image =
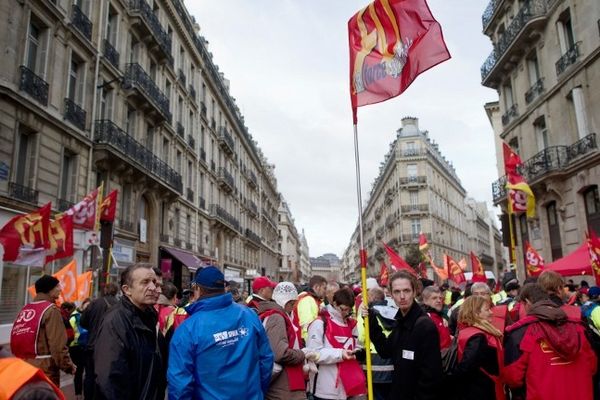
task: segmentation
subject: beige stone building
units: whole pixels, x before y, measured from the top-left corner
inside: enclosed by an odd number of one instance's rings
[[[441,153],[436,143],[430,139],[427,132],[419,129],[417,118],[408,117],[402,119],[402,127],[397,131],[397,135],[380,167],[380,172],[372,186],[369,198],[363,208],[364,242],[368,258],[368,276],[379,276],[381,260],[388,259],[382,244],[386,243],[404,257],[409,245],[418,243],[419,235],[422,231],[426,236],[430,245],[432,257],[437,264],[442,265],[443,254],[448,254],[456,260],[467,258],[470,250],[476,251],[469,239],[469,226],[465,209],[465,201],[466,193],[452,165]],[[342,258],[342,278],[349,281],[360,280],[359,240],[358,226],[352,236],[351,241]],[[491,269],[494,263],[492,243],[488,241],[477,245],[477,250],[490,257],[483,257],[484,267]]]
[[[278,280],[283,281],[290,281],[296,283],[302,282],[302,272],[300,268],[301,256],[301,243],[289,205],[281,194],[278,211],[278,236],[279,238],[278,249],[281,254],[281,265]]]
[[[17,213],[28,212],[51,200],[54,212],[63,211],[103,181],[105,193],[118,188],[119,200],[115,224],[113,254],[120,268],[138,261],[148,261],[161,267],[167,278],[184,288],[201,262],[220,264],[228,278],[247,282],[256,275],[276,277],[281,264],[277,223],[279,195],[273,169],[249,132],[229,90],[229,84],[214,61],[204,38],[198,35],[198,27],[180,0],[56,0],[52,1],[8,0],[0,2],[0,42],[4,55],[0,61],[0,226]],[[10,323],[27,298],[26,288],[41,274],[41,268],[16,266],[6,263],[0,269],[0,326]],[[76,256],[80,271],[90,266],[89,232],[75,231]],[[61,261],[47,267],[51,273],[62,265]],[[6,329],[0,329],[0,343],[5,342]]]
[[[583,0],[533,0],[525,1],[491,0],[483,15],[483,31],[491,39],[494,49],[481,68],[482,85],[498,90],[499,101],[485,105],[496,139],[496,150],[499,179],[493,183],[493,202],[507,211],[507,197],[502,151],[502,141],[508,143],[520,156],[524,163],[523,174],[536,196],[536,217],[528,220],[524,215],[517,217],[515,222],[518,274],[524,275],[523,243],[529,240],[547,262],[566,256],[583,242],[587,226],[600,232],[600,206],[598,185],[600,181],[600,157],[596,133],[600,124],[600,37],[599,33],[600,2]]]

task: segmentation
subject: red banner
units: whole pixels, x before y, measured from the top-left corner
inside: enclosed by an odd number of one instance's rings
[[[57,215],[55,220],[50,222],[48,233],[49,244],[45,262],[48,263],[54,260],[70,257],[74,255],[73,240],[73,223],[71,215],[64,214],[60,215]]]
[[[44,252],[48,245],[48,235],[49,219],[51,208],[51,203],[47,203],[35,212],[29,214],[19,215],[14,217],[5,224],[0,230],[0,242],[4,248],[3,261],[16,261],[20,258],[26,257],[26,253],[39,253]]]
[[[85,198],[64,213],[73,217],[73,226],[79,228],[86,230],[97,230],[98,216],[97,211],[99,207],[99,202],[102,186],[94,190],[84,197]]]
[[[115,218],[117,205],[118,190],[115,189],[103,199],[100,209],[101,209],[100,221],[113,222]]]
[[[78,300],[77,277],[77,265],[75,259],[66,265],[60,270],[56,272],[53,276],[60,281],[61,289],[61,293],[59,298],[57,302],[61,304],[66,301],[73,302]]]
[[[381,102],[399,95],[406,90],[419,74],[451,57],[444,42],[441,27],[434,18],[425,0],[375,0],[352,17],[348,22],[350,57],[350,89],[354,123],[357,123],[356,112],[357,107]]]
[[[545,264],[544,260],[538,253],[526,240],[525,245],[526,252],[525,257],[526,269],[528,276],[538,276],[543,272]]]
[[[521,174],[517,170],[519,166],[523,164],[520,158],[507,144],[503,142],[503,150],[505,170],[507,178],[508,200],[508,205],[510,213],[515,214],[520,214],[525,212],[529,218],[535,217],[535,197],[531,189]]]
[[[397,270],[404,269],[408,271],[413,275],[418,276],[415,270],[400,256],[391,248],[387,244],[383,243],[383,245],[390,259],[391,266]]]
[[[470,255],[470,256],[472,267],[472,273],[473,273],[471,281],[474,282],[487,282],[487,280],[484,269],[480,260],[471,250]]]
[[[381,263],[380,276],[379,283],[381,287],[384,287],[388,285],[389,279],[389,275],[388,268],[383,260]]]
[[[456,261],[451,257],[445,254],[444,257],[444,261],[445,267],[448,272],[448,279],[454,281],[457,285],[461,283],[466,282],[466,279],[462,269]]]

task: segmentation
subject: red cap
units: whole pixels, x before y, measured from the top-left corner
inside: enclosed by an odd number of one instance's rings
[[[277,283],[270,280],[268,277],[264,276],[260,276],[260,277],[255,278],[252,284],[252,290],[253,292],[257,292],[261,289],[268,287],[275,288],[277,285]]]

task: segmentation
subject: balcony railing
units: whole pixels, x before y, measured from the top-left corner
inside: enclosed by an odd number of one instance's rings
[[[517,37],[521,34],[530,22],[545,15],[547,11],[556,0],[528,0],[523,5],[506,30],[499,38],[496,43],[493,51],[481,68],[481,73],[482,81],[485,82],[493,69],[494,69],[499,61],[514,42]]]
[[[251,241],[258,245],[262,244],[261,243],[261,239],[260,236],[259,236],[250,229],[246,227],[245,232],[245,236]]]
[[[117,50],[115,48],[108,40],[104,39],[103,42],[103,55],[106,59],[108,61],[116,68],[118,69],[119,67],[119,54]]]
[[[277,222],[271,217],[267,211],[263,208],[262,211],[262,215],[264,219],[268,222],[275,231],[277,231]]]
[[[81,130],[85,130],[86,116],[86,111],[84,110],[72,100],[68,98],[64,98],[64,103],[65,107],[64,112],[64,118],[69,121],[74,125]]]
[[[71,22],[74,27],[80,32],[89,40],[91,41],[92,31],[93,24],[80,8],[80,7],[74,4],[72,10],[72,18]]]
[[[403,185],[426,184],[427,180],[426,176],[412,176],[408,177],[401,177],[398,182],[402,185]]]
[[[166,163],[155,155],[143,145],[115,125],[112,121],[106,120],[97,120],[94,141],[99,144],[106,144],[117,150],[123,158],[135,162],[143,172],[152,174],[161,181],[165,183],[176,191],[182,194],[183,188],[181,175],[174,170]]]
[[[126,70],[123,82],[123,85],[137,88],[141,92],[145,95],[146,99],[152,104],[154,104],[157,109],[167,121],[171,121],[170,104],[169,100],[162,92],[151,78],[138,63],[131,63],[126,65]],[[139,1],[145,2],[144,0]]]
[[[258,214],[258,208],[257,206],[252,200],[248,199],[246,201],[246,207],[252,216],[257,216]]]
[[[172,63],[171,48],[172,46],[171,39],[161,26],[157,16],[153,12],[146,0],[129,0],[129,10],[134,13],[139,13],[142,19],[148,27],[152,35],[155,39],[159,46],[159,47],[168,60],[171,65]]]
[[[183,125],[179,122],[177,122],[176,125],[176,130],[177,134],[182,138],[185,139],[185,129]]]
[[[485,31],[490,23],[494,14],[498,7],[498,5],[504,0],[491,0],[488,4],[482,16],[482,20],[483,30]]]
[[[188,135],[188,144],[193,150],[195,147],[195,140],[193,136],[192,135]]]
[[[187,200],[193,203],[194,201],[194,192],[191,188],[187,188]]]
[[[557,77],[559,76],[570,66],[576,62],[580,55],[580,49],[579,51],[580,42],[577,42],[563,55],[561,57],[555,64]]]
[[[182,85],[184,88],[186,85],[186,76],[182,69],[180,67],[178,70],[178,80]]]
[[[38,191],[26,186],[13,182],[9,182],[8,189],[8,196],[12,198],[30,203],[37,205],[38,201]]]
[[[513,119],[519,115],[518,112],[518,105],[515,103],[502,115],[501,119],[503,126],[504,126],[508,125],[511,121]]]
[[[234,153],[234,141],[229,132],[225,127],[221,127],[219,130],[218,138],[220,143],[224,150],[230,154]]]
[[[212,204],[210,210],[211,216],[230,228],[240,233],[240,225],[238,220],[227,212],[225,209],[216,204]]]
[[[255,173],[251,170],[246,170],[246,175],[248,182],[250,185],[250,186],[255,188],[258,187],[258,181]]]
[[[73,207],[74,203],[70,201],[63,199],[57,198],[57,210],[62,212],[67,210]]]
[[[403,157],[412,157],[425,155],[427,154],[427,150],[425,149],[415,148],[412,148],[408,149],[404,149],[401,153]]]
[[[534,84],[525,94],[525,99],[527,104],[531,103],[534,100],[540,95],[542,94],[544,90],[544,86],[543,84],[544,78],[540,78]]]
[[[219,182],[223,187],[229,191],[233,191],[235,187],[234,179],[232,175],[223,167],[220,167],[219,170],[218,178]]]
[[[419,213],[428,212],[429,209],[428,204],[411,204],[409,205],[402,205],[401,208],[401,212],[404,213]]]
[[[48,98],[49,84],[36,74],[25,66],[20,66],[21,73],[20,84],[19,89],[25,92],[31,96],[43,105],[47,106],[48,102]]]
[[[592,133],[569,146],[555,146],[547,148],[538,153],[526,161],[519,170],[521,174],[530,185],[534,184],[536,180],[540,179],[550,173],[557,172],[561,172],[567,169],[576,162],[584,155],[590,153],[598,148],[595,133]],[[506,175],[492,183],[492,191],[493,199],[496,204],[506,197],[507,193],[506,187],[507,181]]]
[[[188,91],[193,100],[196,101],[196,93],[195,89],[191,83],[188,88]]]

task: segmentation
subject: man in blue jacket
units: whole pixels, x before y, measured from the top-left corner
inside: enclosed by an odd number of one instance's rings
[[[212,265],[198,271],[193,283],[193,289],[198,300],[186,308],[189,318],[177,328],[170,344],[168,375],[168,389],[169,399],[193,399],[212,400],[235,399],[262,400],[268,391],[273,365],[273,356],[266,333],[257,315],[248,307],[234,303],[231,293],[225,293],[225,279],[220,270]]]

